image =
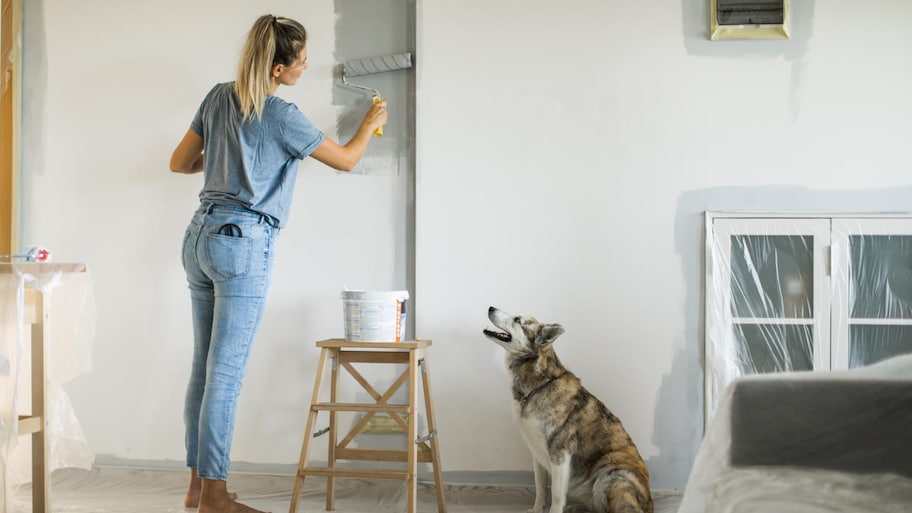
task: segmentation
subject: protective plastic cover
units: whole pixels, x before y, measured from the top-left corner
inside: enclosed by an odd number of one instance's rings
[[[13,512],[13,487],[31,481],[31,436],[18,436],[18,416],[31,414],[31,378],[32,300],[42,301],[46,316],[45,335],[46,359],[48,471],[70,467],[89,469],[94,461],[94,457],[63,387],[65,383],[91,370],[91,345],[95,335],[96,316],[91,275],[83,264],[0,263],[0,513]]]
[[[681,513],[752,511],[912,512],[912,364],[912,236],[912,220],[908,215],[840,217],[732,215],[707,215],[706,261],[706,432],[686,490]]]
[[[846,217],[783,217],[710,213],[707,217],[707,288],[706,329],[707,419],[711,418],[719,393],[738,376],[762,373],[811,370],[841,370],[869,365],[893,356],[912,353],[912,216],[899,214]]]
[[[906,513],[912,511],[912,448],[909,435],[912,424],[912,355],[902,355],[866,367],[843,371],[821,372],[791,372],[750,376],[738,379],[727,387],[705,436],[690,476],[679,513],[769,512],[774,513]]]

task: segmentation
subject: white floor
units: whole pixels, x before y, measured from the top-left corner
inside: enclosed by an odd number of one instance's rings
[[[191,512],[195,510],[182,507],[182,501],[187,483],[188,473],[168,470],[147,470],[132,468],[100,467],[90,471],[76,470],[63,470],[53,473],[51,489],[51,508],[53,512],[80,513],[118,513]],[[445,496],[448,513],[525,513],[532,505],[535,491],[531,488],[513,487],[445,485]],[[366,513],[405,512],[404,482],[395,481],[345,479],[337,478],[335,510],[339,512]],[[229,478],[229,488],[239,494],[239,500],[255,508],[276,513],[288,512],[294,480],[293,476],[234,473]],[[308,478],[297,509],[301,513],[325,512],[325,481],[321,478]],[[655,513],[676,513],[681,499],[679,492],[654,492]],[[421,483],[418,492],[418,512],[437,513],[434,485]],[[17,504],[13,513],[31,512],[31,486],[24,486],[17,491]]]

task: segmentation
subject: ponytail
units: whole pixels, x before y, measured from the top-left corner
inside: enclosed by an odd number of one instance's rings
[[[263,15],[258,18],[249,32],[239,63],[235,84],[235,88],[240,101],[241,112],[244,122],[253,117],[260,118],[272,83],[271,71],[274,66],[280,64],[291,66],[306,43],[306,32],[303,26],[295,20],[269,15]]]

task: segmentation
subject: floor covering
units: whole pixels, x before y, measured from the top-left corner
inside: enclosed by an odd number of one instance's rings
[[[51,511],[55,513],[125,513],[192,512],[196,510],[184,508],[182,503],[189,473],[183,471],[110,467],[97,467],[90,470],[67,469],[57,471],[52,475],[51,494]],[[533,505],[534,489],[530,487],[450,484],[444,486],[447,513],[525,513]],[[400,481],[336,478],[335,511],[343,513],[373,513],[402,512],[406,510],[405,483]],[[234,472],[228,479],[229,489],[239,494],[239,501],[260,510],[281,513],[288,512],[294,481],[294,476]],[[310,477],[306,479],[299,503],[298,513],[325,512],[325,478]],[[681,500],[681,491],[657,492],[653,494],[656,505],[655,513],[676,513]],[[418,490],[418,513],[437,513],[436,498],[433,484],[420,482]],[[25,485],[17,489],[14,513],[31,512],[31,486]]]

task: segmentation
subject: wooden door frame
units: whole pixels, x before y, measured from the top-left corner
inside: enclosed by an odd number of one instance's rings
[[[18,151],[20,123],[20,74],[21,50],[17,43],[21,29],[21,0],[3,0],[0,4],[0,89],[2,93],[0,97],[0,254],[8,254],[17,249],[19,196],[18,191],[19,161]]]

